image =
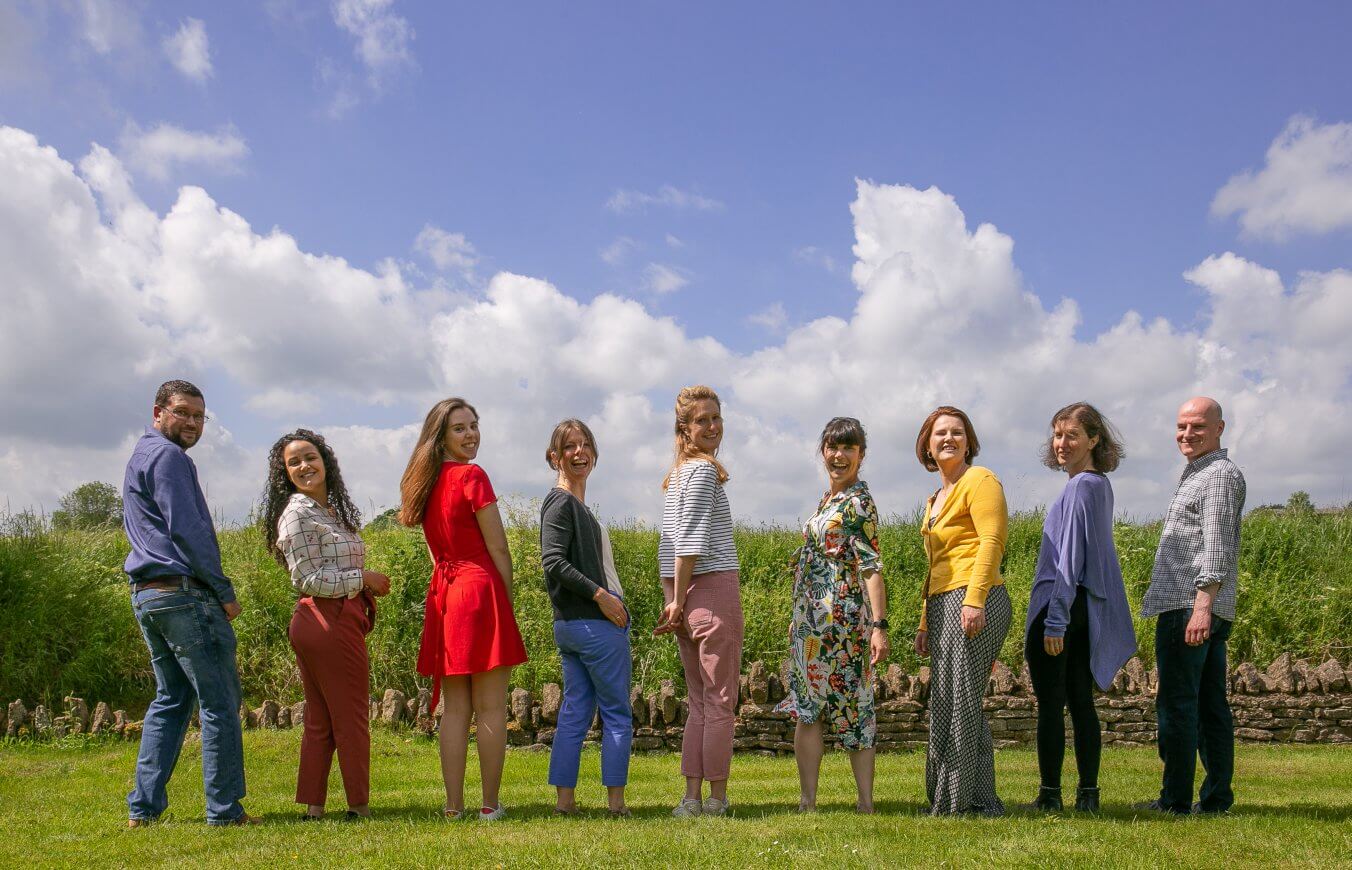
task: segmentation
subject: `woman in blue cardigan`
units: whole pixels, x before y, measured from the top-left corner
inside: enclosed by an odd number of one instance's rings
[[[1069,707],[1074,734],[1074,749],[1079,778],[1074,808],[1094,813],[1099,807],[1098,777],[1101,749],[1100,725],[1093,699],[1094,683],[1106,691],[1120,668],[1137,651],[1133,625],[1113,536],[1113,490],[1106,475],[1117,468],[1125,452],[1115,428],[1091,405],[1080,402],[1064,407],[1053,416],[1043,458],[1044,465],[1069,474],[1067,485],[1047,512],[1028,612],[1025,655],[1038,705],[1037,745],[1041,787],[1033,809],[1061,811],[1061,771],[1065,753],[1064,710]]]

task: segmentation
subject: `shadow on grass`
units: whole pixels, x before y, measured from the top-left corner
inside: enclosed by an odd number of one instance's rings
[[[603,806],[581,807],[576,816],[567,818],[555,815],[553,802],[508,805],[507,820],[524,821],[537,821],[543,819],[558,819],[562,824],[572,820],[609,819]],[[375,805],[372,810],[374,820],[437,821],[442,820],[438,807],[423,804],[401,805]],[[799,816],[796,803],[753,803],[733,802],[729,818],[735,820],[751,820],[782,816]],[[875,815],[887,817],[918,817],[928,815],[928,805],[917,801],[882,800],[875,802]],[[657,819],[671,820],[672,807],[664,805],[629,806],[631,815],[634,820]],[[855,805],[852,801],[819,803],[815,815],[841,815],[856,816]],[[471,822],[478,808],[469,808],[466,815]],[[307,824],[296,818],[294,824]],[[291,818],[281,820],[290,823]]]
[[[1223,816],[1177,816],[1110,805],[1097,814],[1069,812],[1049,814],[1013,806],[1004,818],[1027,820],[1048,819],[1176,824],[1192,819],[1199,823],[1223,823],[1227,820],[1296,818],[1333,823],[1352,821],[1352,807],[1332,807],[1309,803],[1298,803],[1278,806],[1240,807]],[[566,818],[555,815],[552,801],[508,805],[507,821],[536,821],[554,818],[563,824],[573,821],[610,820],[603,807],[582,807],[576,816]],[[435,823],[443,821],[438,806],[425,804],[373,806],[373,821],[399,820]],[[799,815],[795,803],[733,803],[730,819],[749,820]],[[922,802],[885,800],[875,802],[876,815],[887,817],[928,817],[928,806]],[[630,805],[633,820],[671,819],[671,808],[663,805],[638,807]],[[819,804],[816,815],[856,815],[853,802],[840,801]],[[306,825],[296,813],[296,817],[272,815],[267,818],[267,823]],[[469,808],[463,821],[475,822],[476,808]],[[981,816],[952,816],[963,820],[984,820]],[[331,813],[326,820],[341,821],[342,815]]]

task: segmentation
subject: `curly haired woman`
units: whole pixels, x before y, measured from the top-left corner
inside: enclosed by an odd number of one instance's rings
[[[332,757],[337,752],[350,818],[369,818],[369,664],[365,638],[375,620],[374,597],[388,594],[390,582],[387,576],[364,569],[365,549],[358,532],[361,518],[346,490],[335,455],[321,435],[303,428],[282,437],[271,447],[263,524],[269,551],[290,574],[293,588],[301,595],[287,632],[299,666],[306,702],[296,801],[305,805],[304,821],[322,818]]]

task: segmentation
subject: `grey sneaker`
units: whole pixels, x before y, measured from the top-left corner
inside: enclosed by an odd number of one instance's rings
[[[703,813],[701,802],[697,799],[682,799],[672,812],[673,817],[680,818],[695,818]]]
[[[722,816],[727,814],[729,807],[729,801],[726,799],[721,800],[711,797],[705,799],[702,805],[702,811],[704,815],[718,816]]]

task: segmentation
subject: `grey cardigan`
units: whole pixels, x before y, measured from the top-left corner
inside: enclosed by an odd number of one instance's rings
[[[607,619],[593,597],[598,589],[606,586],[602,552],[601,527],[583,503],[563,489],[554,488],[545,496],[541,509],[541,557],[546,587],[551,603],[555,620]]]

